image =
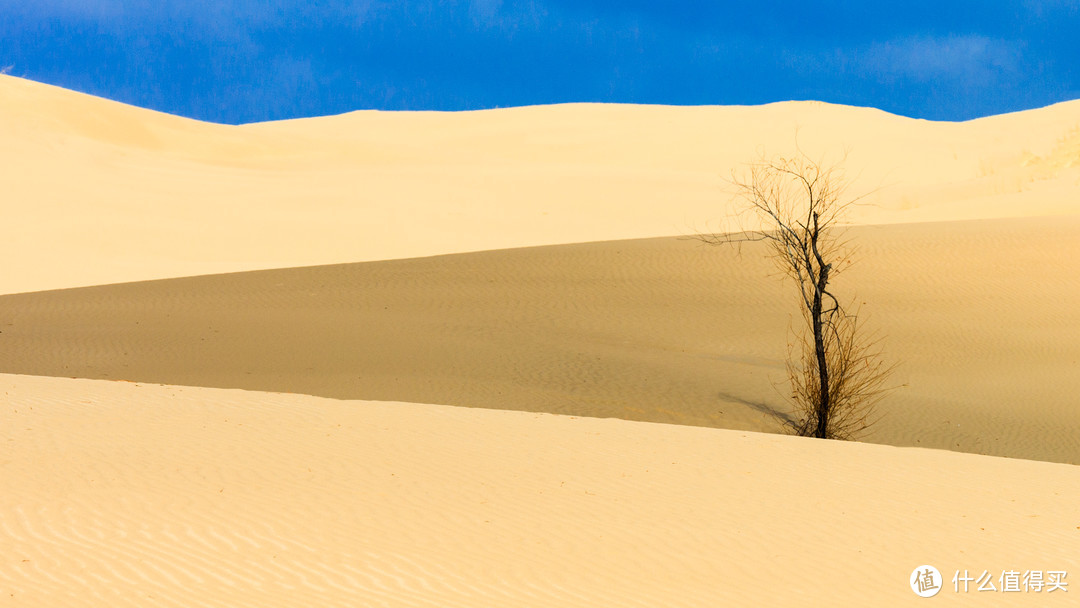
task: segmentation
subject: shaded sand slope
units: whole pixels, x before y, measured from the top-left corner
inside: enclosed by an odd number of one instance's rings
[[[862,224],[1076,213],[1080,170],[1080,101],[963,123],[937,123],[899,117],[876,110],[805,101],[755,107],[676,107],[579,104],[458,113],[357,112],[340,116],[241,126],[207,124],[144,110],[0,74],[0,176],[5,184],[0,206],[5,228],[0,258],[21,260],[0,275],[0,294],[241,270],[364,261],[548,244],[663,236],[721,227],[713,223],[731,210],[724,179],[759,152],[791,152],[796,132],[805,151],[835,158],[850,149],[845,167],[856,180],[853,192],[876,191],[852,218]]]
[[[804,439],[726,430],[400,403],[334,401],[307,396],[3,375],[0,420],[0,578],[4,606],[227,606],[231,607],[338,606],[526,607],[539,606],[711,607],[726,605],[900,606],[916,601],[906,582],[914,567],[929,562],[951,578],[954,571],[1067,570],[1069,593],[954,593],[949,582],[934,605],[1072,606],[1080,558],[1080,469],[1073,466],[928,450]]]
[[[0,369],[14,373],[102,378],[537,411],[756,430],[780,430],[771,414],[787,409],[773,383],[783,380],[786,331],[794,302],[790,286],[778,277],[759,244],[713,249],[695,241],[666,238],[485,252],[417,259],[220,275],[5,296],[0,299]],[[883,331],[888,357],[900,364],[895,380],[910,385],[890,395],[880,408],[885,416],[867,440],[1080,464],[1080,307],[1080,217],[851,228],[859,262],[839,276],[836,291],[864,300],[870,327]]]

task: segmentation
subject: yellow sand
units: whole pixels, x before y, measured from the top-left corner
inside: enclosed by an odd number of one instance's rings
[[[0,76],[0,165],[4,171],[2,259],[20,259],[0,277],[0,294],[207,273],[396,258],[536,245],[671,235],[720,229],[731,208],[725,179],[757,153],[791,153],[796,140],[810,154],[836,160],[849,150],[846,166],[856,193],[874,192],[851,218],[861,224],[1075,214],[1080,176],[1080,101],[959,124],[906,119],[875,110],[808,102],[781,103],[758,107],[676,107],[579,104],[451,114],[359,112],[341,116],[237,127],[206,124],[151,112],[7,76]]]
[[[495,408],[500,384],[516,385],[507,365],[561,397],[572,387],[613,381],[590,371],[612,369],[641,384],[661,362],[699,360],[692,369],[669,363],[667,381],[639,406],[657,419],[699,423],[653,399],[668,389],[715,391],[737,426],[761,425],[760,400],[773,399],[765,371],[779,366],[788,303],[783,283],[762,276],[761,256],[695,249],[708,274],[689,264],[683,241],[632,241],[634,272],[618,264],[619,242],[558,246],[548,252],[568,266],[523,265],[513,281],[513,261],[541,255],[492,249],[665,236],[720,228],[733,208],[723,180],[757,152],[788,152],[795,138],[809,154],[845,159],[855,192],[874,191],[853,214],[857,233],[865,257],[836,285],[862,296],[877,323],[895,337],[905,389],[891,403],[887,441],[1073,461],[1076,450],[1077,215],[1080,209],[1080,102],[957,124],[912,120],[873,110],[808,102],[697,108],[572,105],[453,114],[361,112],[342,116],[236,127],[203,124],[0,75],[0,165],[3,171],[0,295],[235,271],[366,261],[406,296],[444,278],[442,262],[389,259],[480,250],[453,263],[481,275],[376,318],[383,337],[414,323],[403,344],[435,344],[417,365],[448,366],[439,382],[398,374],[380,403],[287,394],[17,375],[0,375],[0,601],[12,606],[549,606],[898,605],[918,601],[907,585],[913,567],[928,562],[946,574],[946,589],[933,602],[953,605],[1068,605],[1076,593],[956,594],[950,581],[953,571],[1080,570],[1080,470],[1076,466],[907,447],[827,442],[751,432],[536,413],[400,403],[457,381],[496,387],[481,405]],[[204,360],[179,335],[195,329],[131,305],[158,287],[127,284],[81,300],[75,291],[7,296],[0,303],[0,347],[19,351],[0,372],[27,365],[115,367],[135,317],[174,337],[155,346],[181,360],[154,373],[235,372],[245,361]],[[236,300],[266,295],[260,318],[305,319],[276,354],[243,324],[198,328],[201,338],[229,337],[221,350],[280,366],[259,369],[264,378],[318,379],[330,358],[303,360],[331,335],[349,337],[348,316],[302,315],[334,304],[332,283],[273,297],[275,285],[243,275],[190,279],[219,290],[178,290],[150,300],[188,317],[244,315]],[[537,309],[563,325],[517,328],[547,339],[546,349],[501,350],[483,324],[457,324],[446,303],[499,310],[508,324]],[[581,294],[598,282],[623,299],[583,301],[543,293]],[[625,401],[619,392],[588,389],[598,415]],[[714,313],[722,332],[679,325]],[[719,383],[699,377],[683,389],[687,369],[717,370]],[[374,339],[372,350],[407,358],[410,350]],[[652,312],[669,286],[675,288],[660,321]],[[294,269],[297,286],[328,270]],[[583,360],[596,355],[623,366],[590,368]],[[426,277],[393,270],[419,265],[437,270]],[[613,286],[628,275],[646,281],[629,290]],[[343,311],[356,284],[339,286]],[[707,276],[723,287],[718,310]],[[503,281],[481,288],[493,268]]]
[[[0,419],[6,437],[0,462],[0,582],[4,606],[298,606],[433,606],[517,608],[539,606],[897,606],[919,601],[906,582],[916,565],[934,564],[948,579],[934,605],[1074,606],[1075,580],[1066,593],[955,593],[950,582],[954,571],[1053,570],[1080,572],[1080,469],[1074,466],[955,453],[668,425],[402,403],[330,400],[296,395],[4,375],[0,385],[6,396]]]
[[[11,373],[109,379],[301,393],[340,398],[390,400],[547,412],[777,432],[790,407],[773,384],[783,382],[789,323],[799,319],[793,287],[778,278],[762,243],[716,248],[672,237],[482,252],[425,258],[229,274],[0,296],[0,370]],[[855,265],[837,275],[834,293],[863,303],[865,326],[881,331],[887,360],[899,364],[893,382],[909,385],[886,396],[868,441],[1080,464],[1080,372],[1080,216],[853,227],[846,236],[861,247]]]

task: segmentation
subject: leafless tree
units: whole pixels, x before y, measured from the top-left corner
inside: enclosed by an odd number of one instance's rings
[[[792,427],[798,435],[837,439],[852,439],[874,422],[874,407],[887,390],[886,382],[894,367],[884,364],[877,338],[860,327],[858,310],[846,310],[832,291],[832,278],[851,262],[848,244],[836,233],[846,211],[859,199],[846,197],[847,182],[838,166],[826,166],[800,153],[796,156],[760,160],[750,165],[746,173],[731,180],[757,226],[727,234],[701,234],[696,238],[710,244],[728,244],[749,241],[766,241],[771,247],[772,257],[784,273],[793,279],[798,288],[804,324],[795,344],[789,346],[788,369],[791,402],[797,412]]]

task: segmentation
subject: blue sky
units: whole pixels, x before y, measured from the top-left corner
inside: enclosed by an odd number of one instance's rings
[[[340,113],[358,109],[415,110],[458,110],[578,101],[676,104],[753,104],[792,99],[809,99],[876,107],[906,116],[955,121],[1041,106],[1080,96],[1080,0],[944,0],[795,2],[788,0],[744,0],[737,2],[638,0],[399,0],[0,0],[0,67],[11,74],[180,115],[219,122],[235,123]]]

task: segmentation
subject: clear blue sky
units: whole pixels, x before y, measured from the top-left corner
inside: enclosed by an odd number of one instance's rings
[[[11,74],[180,115],[228,123],[331,114],[360,109],[456,110],[581,101],[681,104],[753,104],[792,99],[811,99],[875,107],[912,117],[957,120],[1042,106],[1080,97],[1080,0],[944,0],[795,2],[788,0],[693,1],[635,0],[399,0],[0,0],[0,66]]]

